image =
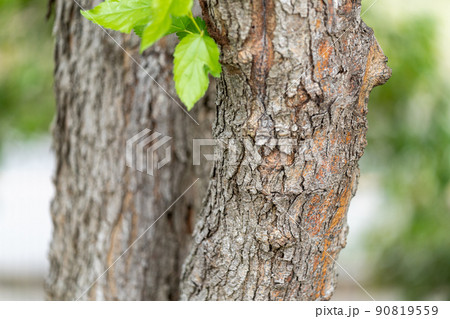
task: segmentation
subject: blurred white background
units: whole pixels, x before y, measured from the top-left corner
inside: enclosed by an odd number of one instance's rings
[[[32,300],[44,298],[43,287],[43,279],[48,269],[47,252],[51,236],[51,221],[49,211],[50,200],[53,196],[53,186],[51,181],[54,165],[54,160],[50,147],[50,141],[49,136],[26,142],[5,143],[0,169],[0,300]]]

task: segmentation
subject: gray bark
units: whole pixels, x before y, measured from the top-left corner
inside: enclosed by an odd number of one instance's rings
[[[346,242],[346,216],[351,197],[355,194],[358,177],[358,162],[366,146],[367,114],[367,99],[372,88],[385,82],[390,77],[390,69],[386,67],[386,60],[370,28],[360,20],[360,0],[303,0],[281,1],[268,0],[236,1],[202,0],[202,8],[210,33],[221,46],[223,73],[218,84],[217,113],[213,134],[219,140],[236,142],[235,152],[228,147],[217,147],[219,160],[215,162],[206,200],[194,233],[194,244],[184,266],[182,281],[182,299],[201,300],[325,300],[330,298],[336,285],[335,260]],[[250,149],[257,149],[262,161],[256,161]],[[289,139],[295,140],[295,146],[278,146]]]
[[[147,74],[106,34],[97,26],[83,18],[79,13],[80,9],[74,1],[57,0],[54,32],[56,38],[55,57],[55,88],[57,104],[57,113],[54,125],[54,147],[57,158],[57,167],[54,179],[56,194],[51,206],[54,231],[49,255],[51,268],[47,281],[48,298],[54,300],[88,299],[103,300],[178,300],[180,270],[190,241],[195,211],[199,210],[206,167],[193,169],[191,152],[192,137],[206,137],[210,134],[212,91],[196,106],[196,110],[192,115],[202,126],[197,126]],[[126,140],[146,127],[172,137],[172,161],[153,177],[126,166],[125,159]],[[108,30],[122,47],[159,83],[176,97],[171,79],[173,40],[161,41],[141,56],[139,52],[139,41],[136,35],[121,35]],[[198,177],[202,178],[97,281],[97,279]],[[88,10],[100,1],[79,1]]]

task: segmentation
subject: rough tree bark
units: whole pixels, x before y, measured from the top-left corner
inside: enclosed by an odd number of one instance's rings
[[[196,107],[197,112],[192,114],[201,125],[200,129],[145,72],[106,34],[97,26],[81,17],[78,5],[73,1],[57,0],[54,33],[56,37],[55,60],[55,88],[57,103],[57,114],[54,125],[54,146],[57,157],[55,180],[56,194],[51,207],[54,230],[50,251],[50,272],[47,282],[48,299],[56,300],[85,299],[108,300],[178,299],[180,270],[191,235],[194,213],[201,205],[202,183],[208,178],[202,178],[110,269],[100,279],[96,280],[127,248],[139,236],[152,224],[197,177],[202,177],[206,169],[194,171],[191,152],[192,137],[209,136],[213,101],[214,91],[210,92]],[[152,177],[127,167],[125,163],[125,148],[126,140],[146,127],[172,137],[172,162]],[[144,56],[139,55],[139,39],[135,36],[127,36],[111,33],[116,40],[152,76],[174,97],[171,70],[173,42],[163,41],[146,52]],[[100,1],[78,1],[83,8],[91,8]]]
[[[330,298],[336,285],[335,260],[346,242],[346,215],[350,200],[356,190],[359,160],[366,144],[367,118],[367,99],[372,88],[385,82],[391,76],[385,58],[371,30],[360,18],[360,0],[298,0],[286,1],[264,0],[243,1],[231,0],[200,0],[210,33],[221,46],[223,73],[218,84],[217,113],[213,134],[218,140],[234,142],[233,151],[228,147],[217,147],[219,160],[215,163],[205,205],[195,229],[194,246],[184,266],[182,281],[182,299],[197,300],[322,300]],[[256,161],[252,149],[258,149],[262,161]],[[279,145],[294,139],[296,146]]]

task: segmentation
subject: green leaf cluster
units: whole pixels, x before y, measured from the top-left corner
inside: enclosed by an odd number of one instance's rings
[[[194,105],[205,93],[209,84],[208,74],[219,78],[221,71],[221,66],[219,62],[220,51],[216,43],[209,35],[206,30],[205,22],[199,17],[194,18],[191,11],[194,0],[106,0],[91,10],[87,11],[81,11],[82,15],[91,21],[103,27],[126,33],[133,31],[141,38],[141,52],[148,48],[164,36],[175,33],[181,42],[175,47],[174,60],[174,80],[177,93],[189,111]]]

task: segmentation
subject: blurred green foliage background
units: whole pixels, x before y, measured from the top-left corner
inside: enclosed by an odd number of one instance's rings
[[[439,45],[444,39],[438,37],[439,25],[435,16],[418,15],[393,18],[380,8],[367,13],[364,20],[374,28],[376,37],[389,59],[389,65],[393,70],[391,79],[384,86],[373,89],[369,103],[369,119],[368,146],[362,162],[362,173],[371,172],[378,174],[386,200],[383,211],[379,211],[377,226],[369,237],[368,246],[373,264],[373,281],[378,285],[399,286],[406,299],[419,299],[450,298],[450,100],[448,74],[443,72],[443,64],[440,58]]]
[[[5,140],[13,137],[25,138],[48,131],[55,108],[54,96],[52,87],[53,65],[53,40],[51,36],[52,22],[46,20],[47,1],[17,0],[0,0],[0,146]]]
[[[379,286],[400,288],[405,298],[410,299],[450,298],[450,87],[447,73],[443,67],[439,44],[445,41],[438,33],[441,26],[435,16],[421,14],[389,15],[387,11],[392,2],[379,2],[364,15],[363,20],[373,28],[393,70],[392,78],[384,86],[375,88],[371,95],[369,105],[369,118],[368,147],[361,163],[361,173],[378,176],[386,201],[371,232],[367,235],[366,248],[369,253],[373,283]],[[52,22],[45,19],[47,1],[17,0],[0,0],[0,150],[2,142],[12,137],[28,138],[48,131],[55,110],[52,86],[53,67],[52,54],[53,41],[51,35]],[[366,9],[374,1],[363,1]],[[399,1],[410,6],[410,1]]]

